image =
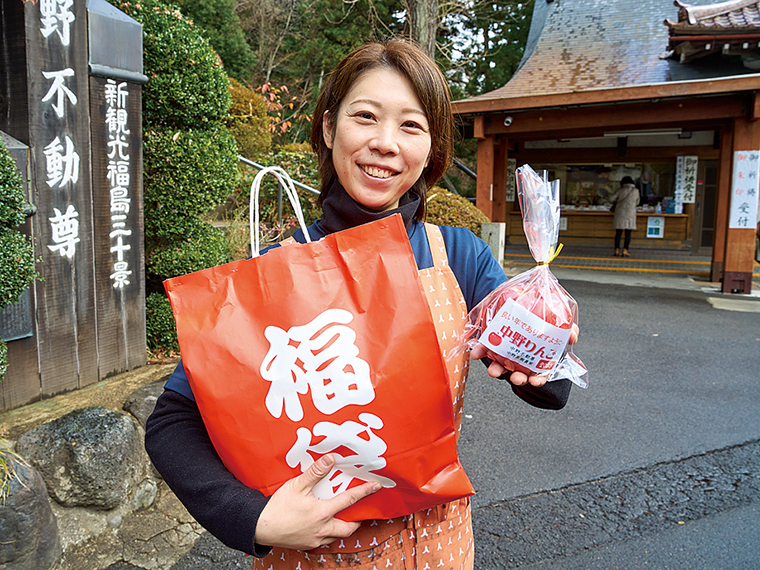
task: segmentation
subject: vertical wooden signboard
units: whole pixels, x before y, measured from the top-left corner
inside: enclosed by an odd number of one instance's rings
[[[44,260],[38,267],[43,280],[36,285],[39,371],[41,397],[97,381],[96,325],[93,280],[92,206],[90,161],[86,1],[67,3],[26,1],[25,5],[25,22],[30,145],[34,203],[39,207],[35,217],[36,233],[36,255]]]
[[[28,152],[28,199],[38,209],[21,230],[33,237],[40,278],[30,288],[28,312],[33,314],[31,336],[27,325],[23,334],[3,334],[8,340],[9,367],[0,386],[0,411],[88,385],[114,374],[143,365],[146,361],[141,121],[141,85],[148,80],[142,73],[142,27],[105,0],[22,0],[3,3],[0,16],[0,129],[15,142],[24,159],[13,156],[23,170]]]
[[[757,122],[744,119],[735,119],[734,126],[733,147],[731,151],[731,177],[727,227],[725,235],[725,262],[722,287],[723,293],[751,293],[754,258],[754,246],[758,216],[758,196],[760,172],[760,126]]]
[[[139,85],[110,77],[91,77],[90,83],[93,183],[95,270],[95,281],[97,305],[99,367],[101,377],[130,369],[145,363],[144,262],[142,202],[141,105],[141,89]]]

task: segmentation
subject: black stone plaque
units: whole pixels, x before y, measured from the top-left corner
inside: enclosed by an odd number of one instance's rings
[[[32,321],[30,301],[30,290],[27,288],[16,303],[6,306],[0,313],[0,340],[6,342],[28,337],[32,336],[33,332],[32,327]]]

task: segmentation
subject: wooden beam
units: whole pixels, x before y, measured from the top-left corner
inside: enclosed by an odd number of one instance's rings
[[[600,126],[586,128],[562,129],[560,125],[556,128],[542,131],[535,131],[523,133],[510,133],[508,136],[517,143],[529,141],[602,137],[606,133],[621,131],[660,130],[665,128],[670,129],[680,128],[682,132],[692,132],[716,130],[724,126],[731,126],[734,117],[727,117],[722,119],[716,119],[705,121],[692,121],[680,123],[665,124],[661,123],[627,124]]]
[[[688,123],[703,124],[746,116],[748,103],[738,96],[715,98],[695,98],[690,100],[668,101],[576,108],[554,109],[516,113],[509,115],[504,114],[494,115],[484,134],[505,134],[512,138],[538,139],[547,138],[569,138],[566,134],[573,131],[600,134],[614,130],[677,127],[685,128]]]
[[[477,145],[477,172],[476,195],[476,206],[491,220],[493,220],[493,199],[494,177],[494,161],[495,157],[494,140],[494,136],[479,139]]]
[[[574,92],[566,91],[542,94],[534,93],[511,95],[506,92],[506,88],[501,88],[490,93],[469,99],[453,102],[454,113],[463,114],[506,112],[553,107],[581,105],[627,101],[640,101],[649,99],[729,94],[735,96],[740,96],[741,92],[760,90],[760,78],[754,74],[744,75],[694,81],[671,82],[642,86],[638,85],[597,89],[590,89]]]
[[[481,115],[482,116],[476,116],[474,120],[473,131],[473,137],[479,140],[485,138],[485,117]]]
[[[699,146],[669,147],[632,147],[628,146],[625,158],[621,160],[616,154],[617,149],[613,147],[607,148],[557,148],[529,149],[521,148],[518,152],[510,153],[511,158],[517,158],[519,164],[526,163],[593,164],[601,163],[638,162],[656,162],[673,159],[678,156],[687,155],[697,156],[701,160],[719,160],[719,150],[711,147]]]

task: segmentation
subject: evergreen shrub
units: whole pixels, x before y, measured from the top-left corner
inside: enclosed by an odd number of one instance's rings
[[[256,160],[270,152],[272,136],[269,126],[270,119],[267,113],[266,101],[263,96],[247,86],[231,78],[230,83],[230,93],[231,99],[230,116],[226,121],[227,126],[232,132],[237,143],[239,153],[250,160]]]
[[[176,332],[176,326],[169,300],[162,293],[151,293],[146,298],[146,332],[148,349],[155,353],[159,353],[170,354],[179,351]]]
[[[487,216],[468,200],[462,196],[453,193],[446,189],[436,186],[428,189],[427,202],[427,221],[433,224],[469,228],[475,235],[480,236],[481,225],[490,221]]]
[[[120,9],[143,25],[144,68],[149,80],[142,90],[144,121],[145,126],[156,125],[179,126],[201,128],[227,117],[230,104],[227,75],[217,54],[193,23],[183,15],[175,4],[158,0],[110,0]]]
[[[161,279],[167,279],[226,263],[230,260],[226,236],[223,231],[209,224],[200,222],[189,232],[189,236],[182,240],[174,240],[163,245],[158,245],[153,248],[146,260],[148,273]]]
[[[34,264],[33,249],[29,237],[11,228],[0,226],[0,308],[15,303],[37,275]]]
[[[23,223],[25,218],[24,209],[26,202],[22,183],[22,179],[14,160],[10,155],[1,139],[0,142],[0,225],[7,227],[14,227]]]
[[[212,210],[226,199],[235,189],[238,182],[237,149],[232,133],[218,123],[205,130],[157,128],[144,132],[144,190],[146,246],[149,250],[154,246],[173,239],[183,240],[198,225],[199,217]]]
[[[0,140],[0,309],[17,301],[26,288],[36,277],[33,248],[29,238],[14,228],[24,222],[26,202],[21,176],[13,159],[8,152],[4,144]],[[7,345],[0,340],[0,382],[7,368]]]

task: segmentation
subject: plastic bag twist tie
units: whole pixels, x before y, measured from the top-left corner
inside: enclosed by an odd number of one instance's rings
[[[559,243],[556,249],[552,248],[554,250],[547,261],[543,261],[537,262],[537,265],[547,265],[551,263],[558,256],[561,251],[563,247],[563,243]]]

